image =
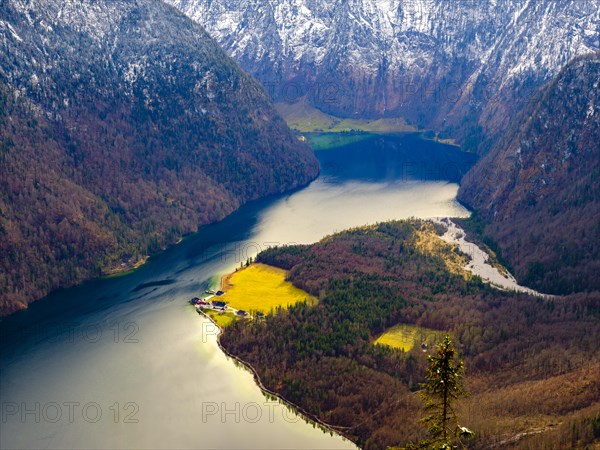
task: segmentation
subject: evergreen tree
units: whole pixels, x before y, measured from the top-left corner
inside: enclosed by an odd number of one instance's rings
[[[427,373],[426,382],[421,385],[423,389],[420,394],[425,404],[425,410],[430,414],[421,420],[426,425],[431,438],[420,445],[423,447],[437,449],[453,449],[458,448],[456,442],[460,443],[460,437],[470,437],[474,434],[467,428],[459,426],[453,404],[458,398],[466,395],[462,382],[464,367],[462,361],[458,356],[450,337],[446,336],[438,346],[437,354],[428,356],[429,366]]]

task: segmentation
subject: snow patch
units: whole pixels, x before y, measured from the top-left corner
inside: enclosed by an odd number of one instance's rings
[[[1,25],[5,25],[15,39],[19,42],[23,42],[23,40],[17,33],[10,23],[4,21],[0,21],[0,22]]]

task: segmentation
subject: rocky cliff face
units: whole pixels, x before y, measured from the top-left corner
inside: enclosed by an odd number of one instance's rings
[[[303,185],[318,174],[318,164],[310,149],[295,138],[274,110],[262,87],[239,68],[201,27],[169,5],[151,0],[6,0],[0,3],[0,250],[0,314],[10,312],[56,288],[68,286],[112,269],[128,268],[143,257],[202,225],[223,217],[248,200]]]
[[[563,293],[586,290],[600,290],[600,164],[600,53],[576,59],[560,72],[556,79],[536,94],[528,108],[520,115],[515,124],[485,157],[467,174],[460,189],[459,198],[474,208],[488,224],[486,230],[499,244],[506,258],[513,265],[517,275],[527,285],[553,293]]]
[[[600,49],[600,2],[596,0],[555,0],[546,2],[529,0],[450,1],[440,0],[352,0],[348,1],[278,0],[263,1],[247,0],[167,0],[203,25],[241,65],[261,80],[277,99],[291,101],[305,95],[322,110],[345,116],[372,116],[401,115],[422,126],[450,132],[472,148],[478,147],[480,137],[495,135],[508,124],[510,116],[521,108],[535,89],[553,77],[573,57]]]

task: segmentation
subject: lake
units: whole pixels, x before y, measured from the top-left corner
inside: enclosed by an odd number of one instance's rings
[[[250,203],[219,223],[200,228],[199,232],[155,257],[137,271],[126,276],[92,281],[71,289],[55,292],[25,311],[0,321],[0,403],[2,408],[0,448],[145,448],[318,449],[355,448],[353,444],[310,423],[281,403],[267,399],[253,381],[252,375],[224,355],[217,346],[215,326],[197,314],[188,302],[248,258],[267,246],[313,242],[342,229],[393,219],[469,216],[469,212],[455,200],[460,177],[475,161],[474,156],[449,146],[409,136],[376,136],[347,146],[317,152],[323,170],[317,180],[304,189]]]

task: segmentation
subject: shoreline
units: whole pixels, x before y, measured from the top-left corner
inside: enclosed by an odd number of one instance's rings
[[[194,231],[184,234],[155,252],[145,255],[133,264],[122,267],[102,268],[99,274],[93,276],[81,278],[74,282],[42,291],[41,295],[19,301],[13,309],[8,312],[0,312],[0,318],[6,318],[27,310],[56,292],[70,289],[82,286],[89,282],[124,277],[134,273],[146,265],[155,257],[202,232],[202,228],[220,223],[236,212],[241,208],[253,203],[282,195],[294,193],[307,187],[319,178],[321,174],[320,170],[314,177],[303,183],[280,192],[270,193],[255,199],[243,202],[236,207],[219,220],[202,224]],[[447,142],[426,138],[423,134],[428,130],[410,130],[370,131],[362,130],[346,132],[322,131],[317,131],[306,132],[306,134],[332,134],[341,136],[356,135],[360,136],[377,135],[416,135],[424,141],[433,141],[443,145],[460,148],[460,146]],[[314,153],[327,150],[312,147],[308,144]],[[292,129],[295,133],[305,134],[298,130]]]
[[[457,142],[455,138],[441,138],[434,136],[426,136],[430,130],[397,130],[393,131],[363,130],[335,131],[318,131],[302,132],[298,130],[294,130],[299,139],[303,139],[312,149],[315,153],[322,152],[341,147],[348,144],[355,143],[371,138],[375,138],[383,136],[394,136],[398,137],[413,136],[425,142],[431,142],[443,146],[450,147],[454,151],[461,151],[465,153],[474,153],[465,149]],[[336,141],[336,145],[331,144]],[[322,142],[317,141],[322,140]]]
[[[100,279],[107,279],[120,277],[128,275],[136,271],[141,267],[147,263],[151,256],[148,255],[143,255],[139,260],[132,264],[124,267],[117,267],[106,271]],[[177,244],[182,241],[181,240],[177,242]]]
[[[449,218],[429,218],[430,222],[444,225],[447,231],[443,236],[439,236],[440,240],[449,243],[456,245],[470,257],[470,261],[464,269],[482,278],[484,282],[499,290],[519,292],[550,299],[552,296],[540,293],[526,287],[519,285],[507,269],[503,273],[489,263],[489,255],[473,243],[466,240],[466,233]],[[218,346],[224,355],[238,363],[252,373],[254,381],[263,394],[268,394],[290,407],[298,414],[304,417],[307,422],[316,424],[328,431],[348,440],[359,448],[355,441],[342,430],[352,427],[339,427],[325,422],[318,417],[278,393],[271,390],[264,385],[257,370],[252,364],[233,354],[224,347],[221,341],[224,329],[215,322],[212,317],[205,313],[199,308],[195,308],[197,312],[212,322],[219,330],[216,340]],[[234,272],[223,274],[220,278],[220,289],[225,290],[232,275],[238,271],[237,267]],[[487,266],[495,272],[491,277],[482,277],[481,270],[482,266]],[[498,283],[497,275],[505,283]],[[476,259],[483,260],[475,262]]]
[[[352,443],[357,449],[361,448],[351,438],[339,429],[348,427],[339,427],[325,422],[315,415],[307,411],[303,408],[283,396],[283,395],[271,390],[264,385],[257,371],[252,364],[229,352],[221,343],[221,337],[225,330],[215,322],[209,315],[205,313],[199,308],[194,308],[198,314],[209,320],[213,325],[217,327],[219,331],[216,338],[217,345],[226,357],[230,358],[241,365],[247,370],[252,373],[255,382],[263,394],[267,394],[276,398],[283,403],[292,408],[297,414],[302,416],[307,422],[316,424],[325,430],[335,434]],[[236,271],[221,276],[221,289],[223,289],[223,280],[228,279]]]
[[[254,203],[264,201],[268,199],[290,194],[301,190],[307,187],[318,179],[321,174],[321,170],[311,179],[305,183],[299,185],[285,190],[281,192],[271,193],[247,201],[242,203],[230,212],[220,219],[215,221],[202,224],[199,225],[196,231],[189,232],[181,236],[175,241],[166,245],[157,251],[148,255],[143,256],[141,260],[137,262],[131,267],[121,270],[117,268],[115,273],[103,273],[102,276],[85,279],[72,286],[66,287],[66,289],[82,285],[89,281],[101,280],[124,276],[131,274],[143,267],[153,258],[173,248],[187,240],[201,234],[202,228],[218,224],[225,220],[237,212],[242,208]],[[52,291],[28,304],[42,300],[53,292]]]
[[[12,309],[0,310],[0,321],[12,317],[13,317],[38,306],[41,302],[45,302],[51,296],[59,292],[84,286],[88,283],[113,279],[128,276],[136,272],[143,267],[150,263],[153,258],[166,252],[187,240],[199,235],[205,227],[215,225],[220,223],[239,211],[240,209],[252,204],[266,201],[270,199],[294,193],[307,187],[319,178],[321,174],[320,169],[317,174],[306,182],[279,192],[269,193],[254,199],[243,202],[234,209],[218,220],[211,222],[200,224],[196,230],[185,234],[178,238],[177,241],[171,242],[155,252],[145,256],[133,266],[118,270],[114,273],[109,273],[103,268],[100,274],[80,279],[72,283],[46,290],[38,296],[17,302],[17,307]]]

